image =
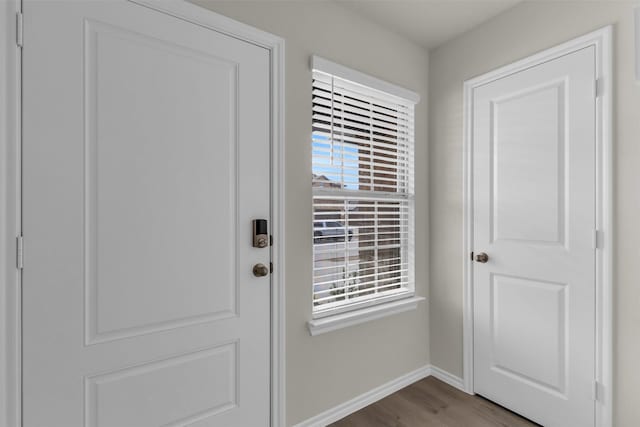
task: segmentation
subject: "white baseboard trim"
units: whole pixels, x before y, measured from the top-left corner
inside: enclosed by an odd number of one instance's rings
[[[413,383],[431,375],[431,366],[427,365],[393,380],[339,405],[321,413],[294,426],[295,427],[324,427],[349,415]]]
[[[415,382],[427,377],[432,376],[460,390],[464,391],[464,383],[462,379],[443,370],[434,366],[427,365],[395,379],[350,400],[321,413],[294,426],[295,427],[324,427],[345,417]]]
[[[453,387],[458,389],[466,393],[463,379],[454,375],[435,366],[431,366],[431,375]]]

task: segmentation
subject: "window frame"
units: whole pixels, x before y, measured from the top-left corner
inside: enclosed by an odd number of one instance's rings
[[[406,241],[400,244],[400,263],[407,263],[407,284],[396,290],[392,289],[377,297],[357,296],[354,302],[333,304],[325,308],[315,303],[315,297],[311,300],[312,321],[308,324],[311,334],[316,335],[313,331],[314,325],[327,323],[332,316],[336,318],[352,318],[351,313],[359,317],[358,313],[371,313],[362,317],[380,318],[376,311],[376,307],[380,307],[381,311],[396,312],[398,304],[413,308],[421,298],[415,297],[415,189],[414,185],[415,135],[411,134],[408,142],[410,162],[406,169],[396,172],[395,180],[400,183],[399,175],[406,173],[408,190],[398,193],[407,206],[407,232]],[[363,96],[379,97],[392,103],[412,109],[412,117],[415,122],[415,106],[420,100],[419,95],[412,91],[316,56],[311,56],[311,73],[321,73],[347,82],[358,87],[358,91],[362,91]],[[343,198],[345,202],[353,200],[347,194],[352,192],[356,197],[366,201],[380,201],[384,191],[348,190],[335,191],[338,199]],[[323,190],[319,187],[312,187],[313,201],[311,227],[313,231],[316,222],[325,223],[335,221],[331,219],[315,219],[315,197],[330,196],[331,190]],[[315,255],[312,259],[314,265],[311,271],[315,271]],[[404,202],[398,202],[401,210]],[[312,245],[317,244],[313,236]],[[407,300],[407,304],[403,304],[400,300]],[[376,269],[380,267],[376,259]],[[311,285],[313,290],[314,284],[313,278]],[[316,296],[316,292],[312,290],[312,295]],[[348,228],[346,222],[343,227]],[[332,326],[330,330],[336,329]]]

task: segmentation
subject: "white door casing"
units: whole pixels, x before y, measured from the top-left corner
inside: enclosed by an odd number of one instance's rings
[[[269,264],[270,250],[251,248],[251,218],[270,218],[270,58],[267,50],[132,2],[24,2],[25,31],[23,117],[23,226],[27,264],[23,274],[23,425],[71,426],[76,425],[120,426],[167,425],[270,425],[270,278],[254,278],[250,270],[255,263]]]
[[[465,165],[469,168],[465,188],[465,238],[467,253],[465,264],[465,385],[468,391],[482,394],[547,426],[610,425],[610,302],[610,126],[609,122],[610,88],[607,45],[611,30],[607,28],[465,83],[467,147]],[[469,262],[469,251],[489,253],[489,263]]]
[[[0,385],[0,427],[20,426],[20,381],[21,377],[20,334],[20,271],[17,267],[16,237],[20,234],[21,227],[20,200],[20,102],[21,84],[20,49],[17,44],[17,22],[16,15],[20,5],[18,0],[0,2],[0,81],[0,212],[0,272],[0,312],[4,314],[0,318]]]

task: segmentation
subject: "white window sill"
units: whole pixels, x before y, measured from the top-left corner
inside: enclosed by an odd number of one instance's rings
[[[368,321],[385,317],[395,314],[416,309],[419,302],[426,299],[423,297],[414,296],[412,297],[372,306],[348,312],[313,320],[307,322],[307,326],[311,335],[314,336],[351,326],[363,323]]]

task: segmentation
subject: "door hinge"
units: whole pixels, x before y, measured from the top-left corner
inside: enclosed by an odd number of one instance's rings
[[[599,401],[601,396],[602,396],[602,386],[598,381],[594,381],[593,384],[593,400],[595,401]]]
[[[16,15],[16,43],[18,47],[22,48],[23,46],[23,15],[20,11]]]
[[[273,246],[274,238],[273,240],[273,235],[271,235],[269,236],[270,242],[270,246]]]
[[[23,236],[21,235],[16,238],[16,267],[21,270],[23,269],[24,265],[24,257],[23,252],[24,254]]]
[[[599,78],[595,80],[595,94],[596,98],[602,96],[603,90],[603,79],[601,78]]]
[[[271,261],[269,264],[270,269],[270,273],[273,273],[273,264]]]
[[[471,261],[474,261],[474,252],[472,252],[471,251],[470,256]]]
[[[601,249],[603,246],[603,233],[599,230],[595,229],[594,231],[593,240],[593,248],[596,249]]]

